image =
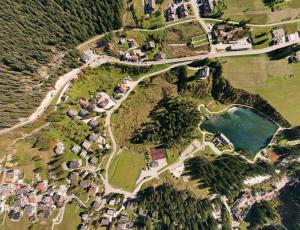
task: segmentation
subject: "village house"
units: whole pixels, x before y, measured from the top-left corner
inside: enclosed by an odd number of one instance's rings
[[[204,16],[211,13],[213,11],[216,4],[216,0],[197,0],[199,8],[200,14],[202,16]]]
[[[213,140],[212,139],[212,144],[213,142],[216,146],[220,144],[224,146],[229,146],[227,147],[233,148],[234,146],[231,142],[224,134],[220,133],[216,133]]]
[[[128,215],[126,215],[122,214],[119,219],[120,222],[128,222],[129,220],[129,219]]]
[[[114,217],[113,216],[115,215],[116,211],[117,210],[110,209],[108,208],[106,212],[106,215]]]
[[[134,56],[137,56],[139,62],[146,60],[148,58],[147,54],[141,51],[141,49],[136,49],[132,51]]]
[[[176,12],[175,7],[171,5],[171,6],[168,7],[165,11],[165,17],[167,22],[168,22],[172,21],[176,19]]]
[[[95,196],[98,191],[98,188],[95,186],[90,186],[88,190],[88,193],[93,196]]]
[[[137,48],[138,47],[138,43],[134,40],[136,39],[128,39],[128,42],[129,48]]]
[[[148,41],[147,41],[144,47],[146,51],[147,50],[151,50],[155,48],[155,42],[152,40]]]
[[[62,154],[64,150],[65,147],[63,143],[62,142],[58,142],[54,150],[55,153],[58,154]]]
[[[43,193],[47,191],[47,182],[45,181],[39,181],[41,182],[37,182],[35,186],[35,190],[37,190],[39,192]]]
[[[80,117],[85,118],[88,116],[89,112],[87,110],[83,109],[82,108],[78,114]]]
[[[89,106],[89,101],[83,98],[82,97],[79,101],[79,104],[82,106],[80,107],[87,108],[88,104]]]
[[[278,28],[280,29],[276,29],[272,30],[273,42],[274,45],[281,43],[285,41],[285,32],[283,28]]]
[[[199,80],[206,79],[210,74],[210,68],[207,66],[200,68],[197,72],[196,74]]]
[[[94,129],[98,127],[99,127],[99,122],[96,120],[90,120],[88,123],[89,126]]]
[[[166,58],[166,55],[162,52],[160,51],[155,57],[155,61],[157,61],[162,60]]]
[[[78,178],[78,173],[74,172],[70,172],[68,176],[68,180],[72,183],[75,183]]]
[[[88,151],[89,151],[92,145],[90,142],[86,141],[85,140],[82,144],[83,149],[84,148]]]
[[[96,108],[96,104],[90,103],[89,103],[87,107],[87,109],[89,112],[93,112]]]
[[[72,109],[68,111],[67,114],[69,117],[73,118],[77,116],[78,114],[79,113],[75,110]]]
[[[91,133],[93,134],[89,135],[88,140],[92,142],[96,142],[98,139],[100,135],[99,135],[95,133]]]
[[[80,180],[79,186],[83,189],[88,189],[86,188],[90,185],[89,184],[88,180],[82,180],[81,182]]]
[[[87,156],[87,151],[86,150],[82,150],[81,152],[80,150],[79,157],[84,158]]]
[[[182,4],[178,7],[177,8],[177,12],[178,18],[184,18],[188,16],[189,15],[188,12],[187,4]]]
[[[102,218],[100,222],[100,225],[103,226],[108,226],[110,224],[110,220],[107,218]]]
[[[91,157],[88,162],[89,162],[90,165],[96,165],[97,162],[97,158],[95,157]]]
[[[92,208],[95,210],[99,209],[101,207],[101,203],[98,201],[94,201],[92,204]]]
[[[81,148],[79,145],[73,145],[71,149],[71,153],[72,152],[76,154],[78,154],[80,152]]]
[[[89,49],[87,50],[86,50],[82,56],[80,58],[81,61],[85,63],[89,62],[91,59],[94,53],[95,52],[90,49]]]
[[[67,164],[68,168],[72,170],[74,169],[78,169],[81,165],[81,160],[71,160],[73,161],[69,161]]]

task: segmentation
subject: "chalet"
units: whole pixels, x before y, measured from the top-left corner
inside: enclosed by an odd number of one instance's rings
[[[93,55],[94,52],[90,49],[84,52],[84,53],[80,58],[81,61],[85,63],[86,63],[90,60]]]
[[[54,193],[54,196],[53,194],[52,198],[56,207],[59,208],[63,207],[63,206],[65,202],[64,198],[60,195],[58,193]]]
[[[85,214],[82,214],[81,219],[83,223],[88,223],[89,221],[89,215],[87,213],[83,213]]]
[[[116,211],[112,209],[108,209],[107,208],[106,215],[110,216],[114,216],[116,212]]]
[[[129,220],[129,219],[128,215],[121,215],[119,219],[120,222],[128,222]]]
[[[214,139],[213,138],[212,142],[217,145],[220,144],[226,146],[233,147],[233,144],[231,142],[224,134],[220,133],[216,133]]]
[[[86,141],[85,141],[82,143],[82,147],[86,149],[88,152],[91,147],[92,145],[90,142]]]
[[[99,101],[97,102],[99,103],[97,103],[100,108],[104,108],[105,109],[109,103],[111,101],[107,98],[103,99],[105,100]]]
[[[75,183],[78,178],[78,174],[74,172],[70,172],[68,176],[68,180],[72,183]]]
[[[100,225],[103,226],[108,226],[110,224],[110,220],[107,218],[102,218],[100,222]]]
[[[87,106],[87,110],[91,112],[95,110],[96,106],[96,104],[91,103]]]
[[[89,126],[94,129],[95,128],[99,127],[99,122],[96,120],[90,120],[88,123]]]
[[[179,18],[184,18],[188,16],[188,11],[187,4],[182,4],[178,7],[177,8],[177,13]]]
[[[138,47],[138,43],[133,39],[128,39],[128,42],[129,48],[137,48]]]
[[[169,6],[165,11],[166,22],[167,21],[172,21],[176,19],[176,11],[174,7],[173,6]]]
[[[67,165],[69,169],[76,169],[80,167],[81,165],[81,161],[79,160],[71,160],[73,161],[69,161]]]
[[[145,45],[145,49],[148,50],[154,49],[155,47],[155,42],[151,40],[152,41],[147,41]]]
[[[79,154],[79,157],[84,158],[87,156],[87,151],[86,150],[82,150]]]
[[[85,118],[88,116],[89,112],[87,110],[83,109],[82,108],[78,114],[80,117]]]
[[[133,56],[137,56],[138,57],[138,61],[142,61],[146,59],[147,59],[147,55],[139,49],[135,49],[134,51],[133,49]]]
[[[90,186],[88,192],[89,194],[94,196],[94,194],[95,196],[98,190],[96,186]]]
[[[275,44],[281,43],[285,41],[285,32],[283,28],[278,28],[280,29],[276,29],[272,30],[273,42]]]
[[[153,161],[157,161],[165,158],[165,153],[164,149],[162,149],[153,148],[149,150],[151,151],[150,152],[151,160]]]
[[[155,57],[155,61],[157,61],[165,59],[166,55],[162,52],[159,52]]]
[[[73,118],[77,116],[78,114],[79,113],[75,110],[72,110],[72,109],[68,111],[67,114],[69,117]]]
[[[99,136],[99,135],[95,133],[91,133],[93,134],[89,135],[88,140],[94,142],[96,142],[98,140]]]
[[[92,204],[92,208],[95,210],[99,209],[101,207],[101,203],[97,201],[94,201]]]
[[[78,154],[80,152],[81,148],[79,145],[73,145],[71,149],[71,153],[72,152],[76,154]]]
[[[216,0],[198,0],[198,2],[200,14],[202,16],[209,14],[213,11],[216,4]]]
[[[91,165],[95,165],[97,162],[97,158],[95,157],[91,157],[89,160],[89,164]]]
[[[82,189],[86,189],[87,188],[89,184],[87,180],[84,180],[80,181],[79,185]]]
[[[64,150],[65,147],[63,143],[62,142],[58,142],[54,150],[55,153],[58,154],[62,154]]]
[[[43,193],[47,191],[47,186],[45,182],[42,181],[37,183],[36,182],[35,189],[36,190],[39,192]]]
[[[82,97],[79,101],[79,103],[83,108],[87,108],[88,104],[89,106],[89,101],[83,98]]]
[[[210,74],[210,69],[207,65],[206,67],[203,67],[198,70],[196,74],[199,80],[200,78],[200,80],[203,79],[207,78]]]

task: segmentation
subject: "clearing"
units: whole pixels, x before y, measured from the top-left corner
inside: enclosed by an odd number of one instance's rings
[[[296,64],[289,64],[287,59],[276,60],[272,61],[265,55],[258,55],[260,56],[238,57],[226,58],[223,64],[223,76],[230,81],[230,82],[234,87],[244,89],[251,93],[255,93],[260,95],[270,103],[275,108],[293,125],[300,125],[300,118],[298,115],[300,112],[299,102],[300,98],[299,88],[300,82],[300,63]],[[243,69],[239,67],[243,65]]]
[[[116,187],[121,188],[127,191],[133,191],[135,187],[136,183],[137,180],[143,167],[145,167],[144,155],[142,154],[133,153],[133,152],[127,150],[123,150],[116,156],[114,158],[110,166],[109,173],[109,180],[110,184]]]

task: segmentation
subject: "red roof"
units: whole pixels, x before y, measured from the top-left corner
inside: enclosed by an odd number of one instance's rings
[[[278,160],[280,156],[274,152],[272,151],[268,153],[268,157],[274,162]]]
[[[154,148],[150,150],[150,153],[152,161],[161,160],[159,159],[164,159],[165,157],[164,149],[158,149]]]
[[[44,182],[40,182],[34,187],[40,192],[45,192],[47,190],[46,186]]]

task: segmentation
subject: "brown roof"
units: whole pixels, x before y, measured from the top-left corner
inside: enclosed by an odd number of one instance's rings
[[[164,149],[158,149],[154,148],[150,150],[150,153],[152,161],[160,160],[161,159],[165,158],[165,156]]]
[[[272,151],[270,152],[268,152],[268,157],[274,162],[278,160],[280,156],[274,152]]]
[[[127,88],[126,84],[121,84],[119,87],[119,91],[122,93],[124,93],[127,89]]]
[[[99,105],[101,108],[105,108],[108,104],[109,103],[109,99],[105,98],[107,99],[102,100],[99,104]]]
[[[86,100],[82,98],[82,99],[79,100],[80,105],[84,107],[87,107],[89,104],[88,100]]]

